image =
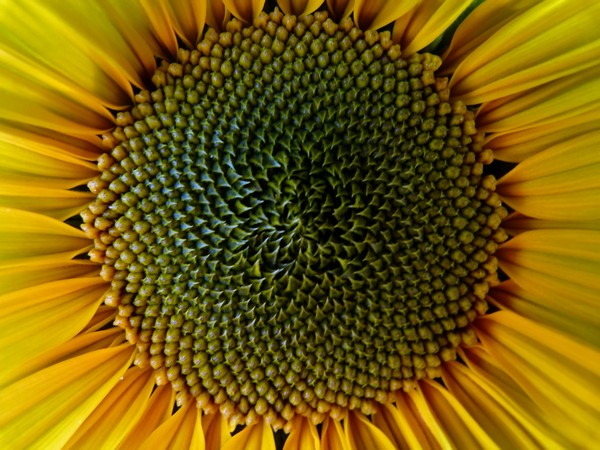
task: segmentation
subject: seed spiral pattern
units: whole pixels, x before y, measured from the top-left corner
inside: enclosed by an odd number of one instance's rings
[[[386,402],[394,390],[411,387],[418,378],[438,376],[441,362],[456,359],[455,347],[477,341],[468,325],[486,310],[485,295],[498,269],[493,254],[504,236],[499,224],[506,213],[494,191],[495,178],[483,175],[483,166],[491,159],[475,129],[473,115],[460,103],[450,104],[446,79],[434,77],[440,58],[426,54],[404,58],[387,33],[361,32],[349,19],[335,25],[323,12],[299,19],[275,11],[247,28],[233,20],[222,34],[209,30],[195,51],[180,50],[177,63],[163,62],[152,79],[156,90],[138,92],[132,109],[117,115],[117,127],[103,138],[110,150],[97,161],[102,174],[88,185],[98,198],[83,214],[83,228],[96,243],[90,258],[103,264],[102,274],[112,285],[105,302],[118,310],[117,324],[126,330],[128,339],[138,347],[137,365],[156,368],[158,383],[170,381],[181,397],[192,396],[204,410],[218,407],[234,423],[251,423],[260,415],[267,415],[275,427],[282,426],[296,414],[310,415],[317,424],[328,414],[339,418],[348,408],[370,413],[373,401]]]

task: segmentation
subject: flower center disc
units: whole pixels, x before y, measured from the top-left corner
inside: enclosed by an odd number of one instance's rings
[[[181,395],[193,396],[204,409],[217,407],[234,422],[249,423],[262,414],[279,425],[300,413],[321,421],[325,414],[340,415],[349,407],[371,412],[373,401],[385,402],[395,390],[409,387],[420,378],[438,376],[442,361],[454,359],[456,346],[476,340],[468,325],[486,310],[485,293],[497,270],[493,255],[502,234],[497,230],[503,214],[491,177],[482,177],[482,164],[488,162],[470,112],[460,104],[450,105],[446,80],[434,77],[440,58],[425,54],[403,59],[387,33],[361,32],[347,19],[336,25],[322,13],[298,19],[275,12],[246,28],[234,20],[221,35],[209,30],[196,51],[180,51],[178,63],[164,63],[152,78],[157,90],[139,92],[134,108],[117,116],[118,128],[104,138],[112,150],[99,159],[100,176],[89,185],[98,198],[83,215],[84,227],[96,242],[91,258],[104,264],[102,274],[113,286],[105,302],[118,308],[117,323],[138,348],[137,365],[156,368],[158,382],[170,381]]]

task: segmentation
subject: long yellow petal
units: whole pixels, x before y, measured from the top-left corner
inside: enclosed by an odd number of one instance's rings
[[[264,419],[260,419],[258,423],[253,425],[248,426],[238,433],[233,436],[222,448],[222,450],[236,450],[240,449],[251,450],[276,450],[273,432],[270,426]]]
[[[418,2],[406,2],[412,6],[415,6],[413,10],[401,17],[395,22],[393,30],[393,40],[401,45],[403,54],[409,56],[421,50],[436,40],[460,15],[472,2],[467,0],[429,0]],[[390,3],[405,4],[404,2],[388,2]]]
[[[565,230],[591,230],[600,231],[600,221],[582,220],[567,220],[569,221],[559,220],[534,219],[515,212],[509,215],[502,223],[502,228],[511,235],[516,235],[527,231],[536,230],[554,229]]]
[[[597,306],[600,299],[600,279],[598,275],[600,268],[600,232],[584,230],[534,230],[519,234],[501,246],[496,253],[500,267],[520,288],[542,298],[549,292],[564,298],[564,302],[572,302],[580,308],[586,308],[591,318],[599,315]]]
[[[144,441],[140,447],[141,450],[173,450],[184,449],[205,450],[205,445],[201,422],[201,414],[194,401],[189,401],[183,406],[172,416],[164,422]]]
[[[224,31],[226,23],[230,20],[231,16],[229,12],[225,7],[222,0],[208,0],[207,4],[206,23],[218,32]]]
[[[29,212],[0,207],[0,262],[5,262],[14,259],[20,259],[33,256],[37,257],[59,253],[71,252],[75,256],[90,246],[91,242],[86,237],[83,232],[51,218]]]
[[[95,409],[92,413],[80,426],[63,448],[68,449],[97,448],[109,450],[115,449],[141,417],[147,404],[154,385],[154,380],[152,369],[143,370],[136,367],[131,367],[122,378]]]
[[[518,163],[547,149],[556,145],[561,144],[582,135],[600,132],[600,106],[590,111],[585,110],[580,114],[544,124],[511,132],[493,133],[486,138],[486,147],[494,151],[494,158],[499,160]]]
[[[472,417],[486,432],[500,448],[549,448],[557,443],[548,438],[547,434],[531,423],[531,417],[491,393],[491,388],[471,370],[459,363],[453,361],[443,367],[443,379],[444,383],[462,407],[466,409]]]
[[[0,391],[0,405],[11,405],[0,409],[0,447],[13,449],[48,448],[61,448],[82,422],[97,406],[118,381],[130,364],[134,348],[129,343],[117,347],[93,351],[59,363],[18,381]]]
[[[440,72],[448,74],[453,73],[458,65],[478,47],[492,36],[513,19],[537,4],[544,0],[521,0],[517,2],[513,0],[482,1],[460,24],[453,35],[451,43],[442,58],[443,62]]]
[[[591,68],[526,91],[483,104],[477,114],[477,126],[480,131],[503,133],[508,132],[513,132],[546,125],[550,127],[557,122],[587,113],[596,114],[600,100],[600,65]]]
[[[292,421],[292,430],[285,442],[283,450],[321,450],[321,445],[318,433],[316,427],[308,418],[296,415]]]
[[[579,2],[575,3],[556,0],[551,0],[540,3],[525,11],[496,32],[485,42],[476,49],[458,66],[450,82],[450,86],[453,96],[468,104],[478,104],[527,90],[570,74],[576,73],[598,64],[600,56],[600,2]]]
[[[310,14],[317,10],[323,3],[323,0],[278,0],[278,4],[284,13],[287,14],[299,16]]]
[[[531,217],[543,219],[582,220],[595,220],[600,219],[600,149],[600,132],[583,134],[556,145],[520,163],[498,182],[497,191],[505,202],[514,209]]]
[[[393,450],[394,446],[385,434],[366,418],[362,413],[355,411],[350,411],[344,422],[344,429],[347,440],[349,444],[349,448],[353,450],[369,450],[373,449],[386,450]]]
[[[53,282],[13,292],[0,296],[0,306],[2,313],[0,320],[0,373],[9,372],[19,364],[72,338],[89,322],[101,302],[108,285],[98,277],[96,278],[78,278]]]
[[[583,443],[595,442],[598,437],[597,421],[600,414],[600,394],[597,389],[600,382],[600,353],[548,328],[509,312],[503,311],[481,317],[476,323],[477,332],[485,347],[503,366],[506,370],[539,405],[546,413],[561,419],[561,425],[567,434]]]
[[[382,405],[378,408],[378,412],[373,415],[373,421],[376,426],[385,433],[388,438],[395,444],[397,448],[424,449],[435,448],[436,439],[422,419],[422,414],[417,409],[409,395],[398,391],[396,405]]]
[[[149,436],[171,417],[174,404],[174,391],[170,385],[163,385],[157,387],[152,394],[140,418],[135,426],[129,433],[127,438],[117,447],[122,450],[139,449],[145,439]]]
[[[579,303],[577,298],[571,299],[566,299],[552,291],[548,291],[545,295],[539,296],[521,288],[511,280],[509,280],[491,289],[488,300],[500,309],[512,311],[531,320],[541,323],[590,345],[600,348],[600,334],[598,330],[600,326],[600,315],[595,311],[590,312],[589,305]]]
[[[60,220],[65,220],[81,212],[94,198],[93,194],[89,193],[58,189],[50,189],[42,187],[33,187],[28,185],[7,183],[0,180],[0,207],[11,208],[18,208],[23,210],[45,215]]]
[[[228,11],[240,20],[250,25],[253,21],[263,9],[266,0],[222,0]]]
[[[98,275],[98,265],[84,260],[75,260],[68,262],[60,262],[52,264],[38,264],[0,265],[0,296],[4,294],[54,281],[90,276],[94,276]]]
[[[393,22],[408,12],[417,4],[419,0],[394,1],[380,0],[354,0],[354,19],[358,27],[363,30],[368,30],[372,29],[376,30],[385,26]]]

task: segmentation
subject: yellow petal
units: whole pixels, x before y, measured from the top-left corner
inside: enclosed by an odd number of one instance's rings
[[[494,152],[494,158],[499,160],[517,163],[537,154],[546,149],[568,141],[584,134],[600,132],[600,106],[590,111],[584,111],[580,114],[564,118],[560,120],[511,132],[493,133],[487,137],[485,146]]]
[[[435,448],[436,439],[422,418],[422,414],[416,407],[410,396],[402,392],[397,392],[397,398],[396,405],[382,405],[378,407],[378,412],[373,415],[373,423],[395,444],[397,448],[407,448],[416,449]]]
[[[13,367],[9,370],[1,371],[0,380],[0,387],[4,387],[41,370],[77,356],[97,350],[112,347],[118,337],[123,335],[122,330],[117,328],[111,328],[104,330],[80,335],[62,344],[52,348],[18,366]]]
[[[92,413],[80,426],[64,447],[66,449],[98,448],[115,449],[141,417],[147,404],[154,385],[153,371],[149,368],[144,370],[132,366]]]
[[[393,40],[401,45],[403,54],[408,56],[421,50],[436,40],[460,15],[472,2],[467,0],[429,0],[418,2],[388,2],[392,4],[416,6],[412,11],[401,17],[395,22],[393,32]]]
[[[291,432],[287,438],[284,445],[283,450],[320,450],[321,446],[319,436],[316,427],[308,418],[298,415],[296,415],[292,421],[292,425]]]
[[[349,444],[349,448],[353,450],[370,450],[374,449],[385,450],[393,450],[395,447],[385,434],[372,423],[360,412],[350,411],[344,422],[344,429],[347,440]]]
[[[515,406],[500,396],[495,394],[492,387],[488,385],[473,371],[461,364],[453,361],[443,366],[443,379],[444,383],[457,401],[486,432],[500,448],[550,448],[557,443],[549,438],[526,410],[521,409],[519,405]]]
[[[0,207],[11,208],[16,208],[44,215],[61,220],[65,220],[79,213],[94,199],[94,195],[90,193],[71,191],[59,189],[51,189],[40,187],[35,187],[19,184],[10,184],[0,180]]]
[[[86,174],[92,172],[96,174],[98,170],[95,164],[86,163],[82,161],[95,161],[104,152],[100,138],[94,134],[81,137],[77,137],[57,132],[53,130],[29,126],[8,121],[0,123],[0,141],[13,145],[28,151],[72,164],[81,165],[82,169],[74,169],[66,170],[65,176],[70,176],[76,178],[80,177],[80,170],[87,168]],[[76,176],[69,175],[76,170]]]
[[[443,73],[453,73],[458,65],[478,47],[492,36],[513,19],[537,4],[544,0],[521,0],[517,2],[513,0],[482,1],[460,24],[453,35],[451,43],[443,56],[443,64],[439,71]]]
[[[502,228],[510,234],[515,235],[532,230],[556,229],[567,230],[591,230],[600,231],[600,221],[582,220],[558,220],[534,219],[515,212],[509,215],[502,223]]]
[[[382,0],[354,0],[354,19],[358,27],[363,30],[368,30],[372,29],[376,30],[385,26],[393,22],[406,13],[417,4],[419,0],[394,1]]]
[[[106,282],[99,278],[74,278],[76,279],[56,281],[16,291],[0,296],[0,308],[3,312],[0,318],[0,373],[8,372],[19,364],[72,338],[87,324],[100,304],[107,287]]]
[[[349,16],[352,12],[354,7],[354,0],[327,0],[327,4],[329,12],[333,20],[338,22],[342,19]]]
[[[551,126],[560,121],[584,114],[597,114],[598,106],[600,99],[600,65],[520,93],[483,104],[477,114],[477,127],[481,131],[501,133],[518,131],[541,126]]]
[[[82,422],[101,402],[123,374],[131,362],[134,347],[128,344],[117,347],[98,350],[75,357],[44,369],[5,388],[0,391],[0,404],[11,406],[0,410],[0,447],[16,449],[31,448],[61,448]]]
[[[349,450],[350,448],[340,422],[326,416],[321,433],[321,450]]]
[[[421,389],[424,397],[434,413],[441,430],[443,429],[443,434],[452,442],[454,447],[459,448],[482,448],[489,449],[500,448],[473,417],[469,413],[457,398],[452,395],[446,388],[441,386],[437,381],[425,379],[421,384]]]
[[[277,2],[280,7],[285,14],[300,16],[310,14],[317,10],[323,2],[323,0],[278,0]]]
[[[514,209],[531,217],[543,219],[578,220],[593,220],[600,219],[600,154],[597,150],[600,146],[600,132],[583,134],[556,145],[522,162],[499,180],[497,190],[503,200]]]
[[[600,353],[546,327],[507,311],[502,311],[481,317],[476,323],[478,334],[484,346],[490,353],[534,400],[546,414],[555,416],[560,422],[565,433],[580,441],[580,445],[585,442],[594,442],[597,437],[597,421],[600,414],[600,394],[597,389],[600,382]]]
[[[597,316],[598,312],[597,304],[600,297],[600,279],[598,275],[600,268],[600,232],[583,230],[535,230],[519,234],[500,247],[496,254],[501,269],[521,288],[537,296],[543,297],[549,292],[564,298],[565,302],[572,301],[588,309],[588,314]]]
[[[254,425],[247,426],[241,431],[233,436],[222,448],[222,450],[236,450],[240,449],[249,450],[275,450],[275,443],[272,429],[264,419],[260,419],[258,423]]]
[[[222,0],[228,11],[240,20],[250,25],[253,21],[263,9],[266,0]]]
[[[5,262],[14,259],[70,252],[75,256],[90,246],[91,242],[86,238],[83,232],[51,218],[29,212],[0,207],[0,262]]]
[[[82,260],[68,261],[51,264],[38,264],[0,265],[0,296],[4,294],[54,281],[90,276],[98,275],[98,265]]]
[[[206,450],[220,450],[231,437],[228,431],[228,426],[227,421],[223,415],[219,413],[214,414],[207,414],[202,416],[202,425],[204,432],[206,444]]]
[[[105,305],[101,305],[96,311],[92,318],[81,331],[80,334],[83,334],[97,331],[104,328],[108,325],[113,323],[116,316],[116,309],[112,307]]]
[[[471,53],[457,68],[451,80],[450,86],[453,96],[468,104],[478,104],[527,90],[551,81],[580,71],[596,65],[600,55],[600,2],[580,2],[546,1],[538,4],[523,12],[495,33],[486,41]]]
[[[49,188],[54,189],[68,189],[85,183],[98,174],[94,166],[77,158],[69,156],[57,149],[45,147],[35,142],[18,142],[18,137],[12,138],[0,130],[0,159],[2,163],[0,167],[0,181],[9,184],[19,184],[24,186]]]
[[[201,414],[194,401],[189,401],[150,434],[150,435],[142,444],[140,450],[156,450],[169,449],[173,450],[184,449],[205,450],[204,437],[201,424]]]
[[[201,0],[195,0],[184,2],[176,0],[169,0],[166,2],[172,25],[177,33],[190,48],[194,48],[196,44],[200,39],[202,35],[206,19],[207,6],[205,1]]]
[[[152,394],[140,418],[135,426],[129,433],[126,439],[117,447],[122,450],[138,449],[144,440],[171,417],[174,404],[174,391],[170,385],[157,386]]]
[[[579,303],[576,298],[570,301],[552,291],[548,291],[544,296],[540,296],[521,288],[510,279],[498,286],[493,287],[489,295],[489,300],[500,309],[512,311],[531,320],[541,323],[590,345],[600,347],[600,334],[598,330],[600,326],[600,316],[595,309],[591,313],[589,305]]]

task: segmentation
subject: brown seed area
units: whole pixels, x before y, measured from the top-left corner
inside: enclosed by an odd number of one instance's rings
[[[434,77],[440,58],[425,54],[404,58],[387,33],[361,32],[348,19],[337,25],[321,13],[299,19],[275,12],[246,28],[234,20],[221,35],[209,30],[195,51],[180,51],[177,63],[163,63],[152,78],[156,89],[137,93],[134,107],[117,115],[118,126],[103,138],[110,150],[97,161],[102,174],[89,185],[98,198],[83,215],[84,229],[96,243],[90,257],[103,265],[102,274],[113,286],[105,302],[118,309],[117,323],[139,350],[135,364],[155,368],[158,382],[170,382],[182,398],[192,396],[206,411],[217,407],[234,423],[251,423],[264,414],[278,428],[299,413],[319,422],[327,415],[340,418],[348,408],[370,413],[374,402],[387,402],[394,390],[411,388],[417,379],[439,376],[442,361],[454,360],[457,346],[477,341],[468,324],[486,311],[485,294],[496,278],[497,265],[493,254],[505,235],[498,227],[506,213],[494,191],[495,179],[481,174],[491,159],[475,129],[473,115],[461,103],[450,103],[446,80]]]

